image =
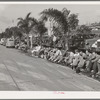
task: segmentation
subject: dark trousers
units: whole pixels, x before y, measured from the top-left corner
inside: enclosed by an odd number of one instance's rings
[[[100,63],[96,64],[98,65],[98,71],[100,74]]]
[[[93,68],[93,62],[90,61],[88,66],[87,69],[90,73]]]
[[[97,62],[98,61],[94,62],[93,67],[93,74],[95,75],[98,71],[98,66]]]
[[[90,61],[89,63],[88,70],[90,73],[92,69],[93,70],[93,74],[96,74],[98,72],[98,68],[97,61],[93,62]]]

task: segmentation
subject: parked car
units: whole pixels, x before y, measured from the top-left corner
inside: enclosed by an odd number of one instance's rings
[[[1,45],[6,46],[6,40],[8,39],[4,38],[3,39],[3,44]]]
[[[13,39],[9,38],[8,38],[6,42],[6,47],[15,47],[15,44]]]
[[[3,45],[3,37],[0,41],[0,45]]]
[[[7,39],[3,38],[0,40],[0,44],[3,45],[5,44],[5,40]]]

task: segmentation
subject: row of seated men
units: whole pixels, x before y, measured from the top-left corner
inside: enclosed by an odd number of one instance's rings
[[[94,51],[89,51],[87,50],[83,52],[84,51],[75,50],[74,52],[70,51],[66,51],[66,50],[62,52],[61,48],[54,48],[39,46],[35,46],[37,47],[33,48],[32,52],[31,50],[32,56],[33,56],[37,54],[39,56],[37,57],[43,58],[55,63],[64,64],[67,66],[71,67],[75,72],[76,70],[76,73],[84,72],[89,73],[89,75],[95,78],[95,77],[99,77],[100,73],[100,55],[98,54]]]

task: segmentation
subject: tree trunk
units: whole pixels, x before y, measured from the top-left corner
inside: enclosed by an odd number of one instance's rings
[[[42,36],[41,34],[39,38],[40,40],[39,46],[40,45],[42,45]]]
[[[33,35],[30,39],[31,43],[31,50],[33,47]]]
[[[66,40],[65,45],[66,50],[69,50],[69,38],[67,36],[65,42]]]
[[[29,42],[29,35],[27,33],[27,48],[29,48],[30,47]]]
[[[19,42],[21,45],[21,42],[22,36],[19,36]]]
[[[67,41],[65,45],[66,50],[69,50],[69,46]]]

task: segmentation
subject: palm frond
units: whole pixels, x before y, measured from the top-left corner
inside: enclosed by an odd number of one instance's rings
[[[24,19],[20,17],[21,18],[17,18],[17,20],[23,21]]]
[[[26,16],[25,19],[28,19],[31,13],[30,11]]]

